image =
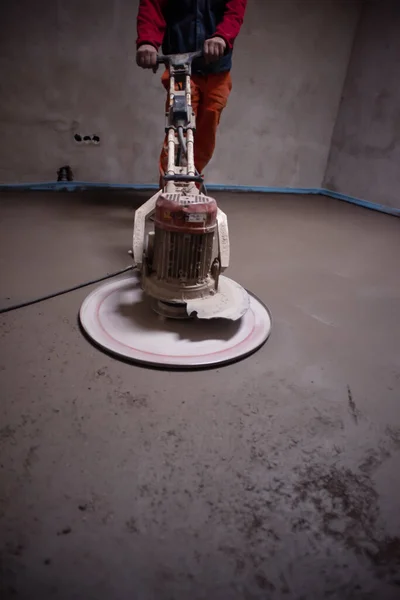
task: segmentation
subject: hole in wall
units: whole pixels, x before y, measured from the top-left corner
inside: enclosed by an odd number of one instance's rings
[[[83,143],[88,144],[92,143],[96,145],[100,144],[100,137],[98,134],[88,135],[82,135],[78,133],[74,134],[74,140],[78,143]]]

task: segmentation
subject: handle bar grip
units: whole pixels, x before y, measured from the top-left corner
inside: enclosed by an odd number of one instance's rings
[[[203,56],[203,50],[194,52],[181,54],[163,55],[161,54],[157,56],[157,65],[162,64],[166,65],[166,66],[170,65],[174,65],[174,66],[178,65],[187,64],[187,63],[191,64],[194,59]]]

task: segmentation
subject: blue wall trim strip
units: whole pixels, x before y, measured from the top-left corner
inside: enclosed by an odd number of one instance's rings
[[[252,193],[257,193],[261,194],[270,193],[275,193],[305,195],[322,195],[390,215],[400,217],[400,209],[390,207],[360,199],[326,189],[312,188],[296,188],[284,187],[280,188],[270,187],[259,187],[234,185],[208,184],[207,189],[211,191]],[[97,183],[73,181],[75,182],[52,182],[32,183],[10,184],[0,184],[0,191],[75,191],[95,189],[105,189],[131,191],[150,191],[159,189],[157,184],[137,184]]]
[[[347,202],[366,208],[380,212],[390,215],[400,217],[400,209],[394,208],[387,206],[367,201],[343,194],[329,190],[321,189],[320,194],[339,200]]]

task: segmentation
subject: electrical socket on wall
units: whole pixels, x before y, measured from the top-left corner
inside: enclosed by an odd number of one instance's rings
[[[96,134],[90,135],[84,135],[77,133],[74,136],[74,138],[75,142],[79,144],[86,144],[99,145],[100,143],[100,136]]]

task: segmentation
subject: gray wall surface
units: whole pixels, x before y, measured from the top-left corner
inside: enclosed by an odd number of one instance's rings
[[[137,0],[40,0],[7,0],[0,5],[0,183],[55,180],[57,168],[69,163],[77,180],[128,183],[157,182],[157,161],[163,134],[164,95],[158,76],[138,69],[134,63],[135,52]],[[321,187],[360,7],[358,0],[249,0],[245,24],[236,45],[233,74],[234,88],[222,120],[216,153],[207,173],[207,181],[217,183],[268,186]],[[78,146],[73,139],[75,132],[100,135],[100,146]]]
[[[395,208],[400,208],[400,0],[373,0],[365,3],[358,28],[333,139],[331,152],[326,175],[325,186],[329,189]]]

